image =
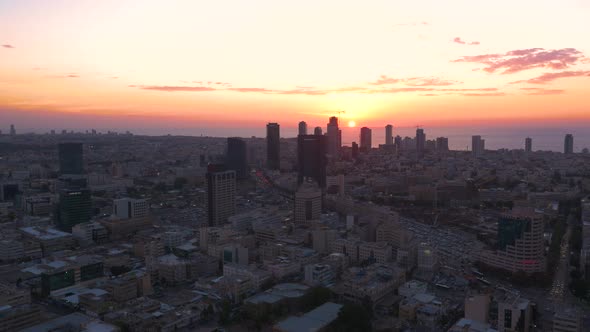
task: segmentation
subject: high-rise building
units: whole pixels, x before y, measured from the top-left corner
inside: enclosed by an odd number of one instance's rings
[[[417,128],[416,133],[416,149],[418,153],[423,153],[424,151],[425,146],[426,136],[423,129],[421,128]]]
[[[530,327],[532,319],[532,306],[529,300],[521,297],[517,294],[507,293],[504,296],[497,299],[498,325],[498,332],[509,332],[518,331],[527,332],[531,331]]]
[[[574,138],[572,134],[568,134],[565,136],[564,145],[564,153],[567,154],[573,154]]]
[[[266,136],[267,143],[267,167],[272,170],[280,170],[280,125],[277,123],[267,123],[267,138]]]
[[[246,179],[248,175],[247,150],[245,141],[239,138],[231,137],[227,139],[226,163],[227,169],[235,171],[237,179]]]
[[[298,183],[301,184],[306,178],[310,178],[316,181],[320,188],[326,188],[326,166],[327,162],[326,153],[326,136],[320,135],[299,135],[297,148],[298,150]]]
[[[532,138],[528,137],[525,140],[525,152],[529,153],[532,152]]]
[[[304,121],[300,121],[298,125],[298,135],[307,135],[307,123]]]
[[[448,138],[446,137],[439,137],[437,138],[436,139],[436,151],[442,152],[447,151],[449,151],[448,140]]]
[[[553,332],[582,332],[584,329],[583,318],[583,314],[578,308],[574,307],[560,307],[556,312],[553,318]]]
[[[388,145],[393,145],[393,126],[390,124],[389,124],[385,126],[385,144]]]
[[[394,144],[399,152],[400,148],[401,150],[402,142],[402,137],[398,135],[394,138]]]
[[[370,128],[366,127],[362,127],[360,131],[360,148],[362,152],[367,152],[371,150],[372,144],[372,131]]]
[[[14,136],[15,134],[16,136],[16,132],[14,124],[11,124],[10,127],[10,135]]]
[[[148,202],[144,199],[124,198],[119,199],[115,199],[113,202],[113,213],[117,218],[122,219],[141,218],[147,216],[149,212],[149,206]]]
[[[315,220],[319,220],[321,215],[322,192],[318,186],[309,182],[304,182],[295,193],[294,198],[294,218],[296,224],[303,224]]]
[[[327,134],[328,140],[327,144],[328,146],[327,153],[333,157],[338,155],[340,151],[341,145],[341,130],[339,129],[338,118],[336,117],[330,117],[329,122],[327,125]]]
[[[220,164],[209,164],[206,179],[207,195],[206,193],[208,226],[216,226],[226,223],[228,218],[235,214],[236,208],[235,198],[236,192],[236,172],[232,170],[226,170],[224,165]]]
[[[91,194],[88,189],[65,189],[60,192],[60,198],[57,216],[57,227],[63,231],[71,232],[73,226],[82,223],[88,222],[92,216],[92,205]]]
[[[63,175],[79,175],[84,174],[83,159],[83,148],[82,143],[61,143],[58,145],[60,172]]]
[[[478,135],[474,135],[473,137],[472,135],[472,153],[474,157],[478,157],[482,156],[485,150],[485,140],[481,138],[482,137]]]
[[[359,147],[357,143],[356,142],[352,142],[352,158],[354,159],[358,158],[359,152]]]
[[[319,127],[315,127],[314,130],[314,135],[323,135],[322,130],[322,128],[318,126]]]
[[[544,272],[546,267],[544,255],[544,235],[543,237],[544,226],[543,219],[532,210],[521,208],[515,210],[510,214],[505,215],[500,218],[498,223],[497,244],[495,250],[484,250],[481,255],[483,263],[515,273],[521,271],[527,273]]]

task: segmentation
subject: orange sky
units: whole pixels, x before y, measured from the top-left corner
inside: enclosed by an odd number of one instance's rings
[[[299,1],[295,2],[259,1],[155,1],[75,0],[37,1],[24,0],[0,2],[0,123],[13,123],[22,128],[84,129],[88,128],[197,127],[259,127],[270,121],[292,127],[304,119],[312,126],[325,125],[327,116],[339,114],[344,123],[354,119],[359,126],[381,126],[386,123],[402,126],[424,125],[431,126],[484,124],[495,125],[524,123],[549,124],[565,121],[590,124],[588,96],[590,89],[590,22],[590,4],[581,0],[550,1],[546,0],[495,1],[486,3],[473,1]]]

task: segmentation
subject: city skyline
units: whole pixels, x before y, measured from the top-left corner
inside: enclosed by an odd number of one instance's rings
[[[590,121],[584,98],[588,91],[589,59],[590,46],[583,29],[590,7],[582,2],[571,0],[554,7],[550,2],[523,1],[516,6],[505,1],[484,7],[460,0],[453,7],[438,3],[376,2],[370,4],[301,2],[291,6],[261,1],[255,5],[235,4],[229,9],[221,4],[178,2],[173,6],[155,2],[71,2],[20,1],[0,4],[0,26],[5,33],[0,41],[0,75],[0,110],[2,122],[14,123],[19,127],[40,128],[60,124],[68,128],[79,128],[90,122],[98,127],[132,129],[210,127],[214,128],[259,127],[270,120],[295,126],[302,119],[315,124],[331,115],[340,116],[342,126],[353,120],[357,127],[377,127],[391,120],[395,126],[410,127],[418,123],[427,126],[577,125],[586,127]],[[567,17],[558,24],[547,26],[556,17]],[[462,8],[469,16],[457,13],[452,8]],[[501,27],[496,24],[499,17],[503,18]]]

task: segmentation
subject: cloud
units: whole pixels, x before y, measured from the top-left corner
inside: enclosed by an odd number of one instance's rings
[[[13,45],[7,44],[2,44],[1,46],[4,48],[12,49],[15,48]]]
[[[130,85],[130,87],[137,87],[144,90],[150,90],[170,92],[177,92],[181,91],[192,92],[211,91],[215,91],[216,89],[214,88],[198,86],[199,87],[191,86],[142,86],[144,85],[136,86]]]
[[[565,93],[565,90],[561,89],[548,89],[532,87],[527,87],[529,88],[521,88],[521,90],[528,91],[526,94],[529,95],[552,95],[561,94]]]
[[[470,97],[494,97],[505,96],[506,94],[502,92],[497,92],[493,93],[463,93],[459,95]]]
[[[453,40],[454,43],[456,43],[464,45],[480,45],[480,42],[476,41],[468,42],[464,41],[459,37],[455,37]]]
[[[557,70],[564,69],[581,62],[584,58],[583,53],[573,48],[568,48],[553,50],[547,50],[540,48],[532,48],[530,49],[523,49],[510,51],[504,54],[488,54],[472,56],[467,56],[451,61],[454,62],[479,63],[488,66],[482,69],[492,74],[497,71],[502,71],[502,74],[510,74],[536,68],[545,68]]]
[[[48,75],[44,77],[48,78],[80,78],[80,76],[76,73],[69,73],[71,74],[59,75]]]
[[[561,78],[578,77],[584,77],[582,76],[590,77],[590,71],[564,71],[560,72],[550,73],[545,73],[537,77],[526,80],[511,82],[511,84],[525,83],[536,84],[545,84]]]
[[[392,78],[385,75],[381,75],[377,81],[373,82],[369,82],[370,85],[387,85],[401,83],[411,87],[420,86],[446,86],[450,85],[459,84],[463,82],[448,80],[443,80],[439,78],[433,77],[423,77],[401,78]]]
[[[241,92],[255,92],[266,93],[270,93],[274,91],[272,90],[271,90],[263,88],[230,88],[226,90]]]

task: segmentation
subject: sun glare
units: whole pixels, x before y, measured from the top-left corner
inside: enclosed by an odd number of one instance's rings
[[[351,127],[352,128],[356,126],[356,122],[354,120],[350,120],[349,122],[348,120],[348,127]]]

